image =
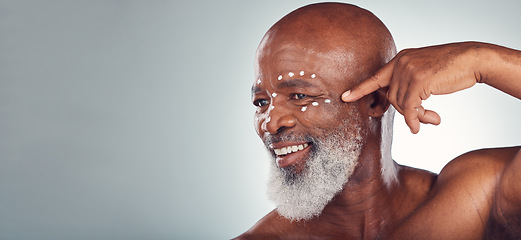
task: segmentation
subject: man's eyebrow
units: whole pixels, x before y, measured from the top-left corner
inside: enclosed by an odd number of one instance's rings
[[[257,93],[262,91],[263,90],[259,87],[255,85],[253,85],[251,89],[251,94],[253,95]]]
[[[303,88],[308,87],[317,87],[317,86],[307,81],[306,81],[299,79],[292,79],[290,80],[284,81],[278,84],[277,87],[280,88],[286,88],[299,87]],[[262,90],[263,89],[256,85],[253,85],[251,89],[251,92],[252,96],[262,91]]]
[[[317,86],[307,81],[299,79],[292,79],[290,80],[284,81],[278,84],[277,87],[280,88],[284,88],[301,87],[301,88],[308,87],[317,87]]]

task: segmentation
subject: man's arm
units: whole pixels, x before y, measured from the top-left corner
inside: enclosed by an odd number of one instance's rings
[[[477,83],[485,83],[521,100],[521,51],[485,43],[465,42],[402,51],[392,60],[374,75],[344,94],[342,98],[347,102],[352,102],[380,88],[388,87],[388,99],[399,112],[404,115],[407,124],[413,133],[418,133],[420,123],[440,124],[440,117],[436,112],[424,109],[421,105],[422,101],[427,99],[431,95],[437,95],[453,93],[470,87]],[[521,149],[507,163],[499,178],[492,213],[496,225],[511,234],[521,236]]]
[[[387,96],[392,105],[403,115],[407,124],[413,133],[419,132],[420,122],[439,125],[440,117],[436,112],[424,109],[421,104],[425,100],[432,95],[439,95],[453,93],[471,87],[477,83],[485,83],[511,95],[517,98],[521,98],[521,52],[516,50],[485,43],[471,42],[464,42],[414,49],[409,49],[401,51],[387,64],[375,74],[352,89],[344,93],[342,97],[345,102],[355,101],[366,95],[375,91],[380,88],[388,87]]]

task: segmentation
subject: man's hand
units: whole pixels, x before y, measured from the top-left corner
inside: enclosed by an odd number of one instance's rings
[[[381,88],[388,87],[387,96],[390,102],[404,117],[407,124],[413,133],[418,133],[420,126],[420,122],[438,125],[441,120],[438,113],[422,108],[422,101],[433,95],[448,94],[471,87],[478,82],[483,82],[484,77],[479,70],[482,61],[487,61],[481,58],[479,49],[485,44],[472,42],[465,43],[458,43],[415,49],[404,50],[399,53],[375,74],[350,90],[346,91],[342,96],[343,101],[348,102],[354,101]]]

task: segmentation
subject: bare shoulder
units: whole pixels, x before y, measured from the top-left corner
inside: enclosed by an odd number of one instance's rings
[[[484,149],[468,152],[450,161],[434,180],[425,199],[400,225],[392,235],[392,239],[482,239],[486,234],[487,225],[491,217],[491,211],[496,199],[496,190],[504,172],[521,147],[509,147],[505,148]]]
[[[450,184],[455,182],[453,181],[464,182],[468,184],[482,184],[491,180],[498,180],[504,170],[506,165],[512,160],[520,149],[520,145],[515,147],[495,148],[482,149],[469,152],[462,155],[454,159],[445,166],[440,173],[437,181],[437,185]]]
[[[503,185],[505,181],[505,175],[508,175],[519,152],[521,147],[515,147],[497,148],[476,150],[462,155],[453,160],[443,169],[438,178],[436,185],[436,195],[440,195],[440,199],[451,199],[452,202],[467,209],[466,216],[471,227],[474,223],[475,229],[475,233],[479,233],[495,239],[518,239],[511,237],[514,235],[505,235],[505,228],[507,224],[502,215],[499,219],[497,212],[499,205],[505,206]],[[519,232],[519,225],[517,223],[517,227],[514,232]],[[460,214],[456,217],[460,217],[464,214]]]
[[[282,217],[274,210],[273,210],[257,222],[254,226],[244,233],[236,238],[234,240],[240,240],[273,239],[280,239],[280,236],[291,226],[290,222],[286,219]]]
[[[504,148],[495,148],[475,150],[464,154],[454,159],[445,166],[440,173],[433,188],[433,197],[437,197],[445,199],[452,199],[455,201],[463,201],[471,203],[484,222],[488,215],[492,204],[495,199],[496,191],[505,169],[514,158],[521,147],[506,147]]]

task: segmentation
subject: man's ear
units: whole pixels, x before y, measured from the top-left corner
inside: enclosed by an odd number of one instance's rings
[[[368,95],[368,102],[367,100],[368,106],[368,115],[372,117],[381,117],[387,110],[390,105],[390,103],[387,98],[387,92],[388,88],[387,87],[385,88],[381,88],[374,92]]]

